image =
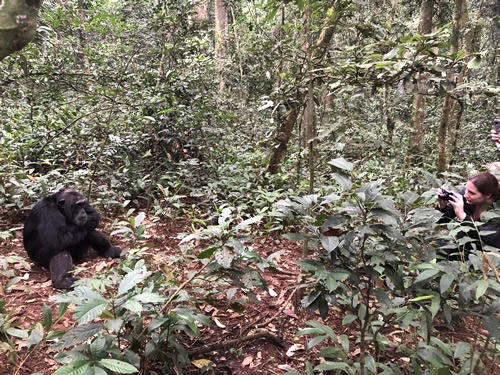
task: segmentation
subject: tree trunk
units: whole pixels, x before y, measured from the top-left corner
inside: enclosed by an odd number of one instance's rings
[[[411,164],[417,164],[421,162],[423,155],[423,142],[425,113],[425,89],[421,87],[420,82],[426,80],[426,75],[424,73],[418,77],[417,90],[413,100],[411,126],[412,131],[411,138],[411,146],[409,150],[409,159]],[[419,27],[418,30],[419,34],[423,35],[431,33],[432,29],[432,24],[434,0],[426,0],[421,2]]]
[[[276,139],[278,143],[273,149],[270,156],[266,171],[273,174],[277,173],[280,164],[287,150],[287,146],[292,134],[293,129],[299,116],[301,107],[305,104],[306,106],[304,117],[305,125],[305,146],[312,156],[314,148],[314,143],[308,144],[313,141],[316,136],[316,129],[314,99],[313,91],[314,87],[312,73],[308,77],[308,92],[304,94],[297,93],[293,99],[288,101],[290,103],[288,113],[278,120],[278,126]],[[326,20],[313,49],[307,48],[308,53],[309,72],[312,72],[315,62],[322,58],[334,34],[335,26],[342,13],[343,9],[340,1],[332,10]],[[310,167],[313,167],[314,162],[309,160]],[[310,169],[310,181],[314,177]],[[310,37],[304,32],[304,36]],[[309,45],[313,45],[309,39]],[[302,51],[307,51],[304,47]]]
[[[282,160],[288,148],[288,143],[290,139],[302,106],[303,98],[301,94],[297,93],[296,99],[291,101],[290,100],[289,109],[286,115],[278,121],[279,125],[276,137],[277,144],[272,151],[265,171],[273,174],[277,173]]]
[[[303,118],[304,128],[304,149],[307,150],[308,159],[309,181],[309,193],[312,194],[314,189],[314,160],[316,137],[315,105],[314,96],[314,84],[312,43],[311,30],[311,20],[312,14],[311,3],[309,0],[304,16],[302,40],[302,49],[303,55],[307,57],[308,85],[306,96],[305,109]]]
[[[92,74],[91,73],[90,66],[90,62],[88,57],[84,52],[87,47],[85,27],[86,21],[86,8],[84,0],[78,0],[78,17],[80,21],[78,30],[79,36],[80,50],[77,54],[78,63],[82,64],[84,72],[88,75]]]
[[[20,50],[30,42],[36,34],[37,20],[38,12],[44,0],[4,0],[0,2],[0,62],[9,55]]]
[[[215,53],[219,75],[219,93],[222,94],[226,91],[225,68],[228,64],[229,54],[227,43],[228,39],[228,12],[224,0],[215,0]]]
[[[438,155],[437,168],[438,172],[443,172],[447,170],[454,155],[456,150],[458,132],[460,125],[460,120],[462,113],[462,105],[458,100],[447,93],[444,101],[438,135]],[[471,53],[474,37],[473,32],[473,28],[470,27],[466,0],[455,0],[455,7],[454,11],[452,32],[450,40],[450,53],[453,55],[459,51],[460,45],[460,31],[467,29],[463,43],[465,51]],[[464,61],[458,74],[452,68],[448,73],[448,81],[452,82],[454,87],[462,84],[468,71],[467,66],[467,61]]]

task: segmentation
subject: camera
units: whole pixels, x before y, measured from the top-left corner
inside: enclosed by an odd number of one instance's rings
[[[451,200],[452,196],[452,192],[447,190],[445,190],[443,189],[441,193],[441,194],[438,195],[438,198],[444,200],[448,201]]]
[[[500,119],[494,119],[492,122],[492,127],[495,132],[499,134],[500,134]]]

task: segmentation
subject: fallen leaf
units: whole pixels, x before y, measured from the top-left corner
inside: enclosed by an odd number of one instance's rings
[[[245,357],[242,362],[242,367],[244,367],[248,366],[252,363],[254,359],[252,355]]]
[[[207,359],[195,359],[197,360],[192,360],[191,363],[196,367],[200,369],[205,368],[211,368],[215,367],[215,364],[211,361]]]
[[[213,318],[216,325],[220,328],[226,328],[226,325],[222,324],[217,317],[215,317]]]
[[[293,356],[298,352],[300,352],[304,351],[304,345],[300,344],[294,344],[287,350],[286,354],[288,357],[292,357]]]
[[[292,317],[296,319],[300,319],[299,318],[291,309],[285,309],[284,308],[283,313],[286,315],[290,317]]]

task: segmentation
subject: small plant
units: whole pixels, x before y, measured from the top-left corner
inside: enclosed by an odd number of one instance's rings
[[[55,374],[72,374],[76,371],[83,373],[92,369],[101,373],[108,371],[124,374],[142,372],[158,368],[163,372],[176,371],[181,373],[184,365],[190,361],[182,343],[188,338],[199,336],[199,324],[210,324],[209,319],[186,306],[172,306],[179,293],[179,288],[172,288],[172,280],[167,280],[162,272],[154,273],[148,270],[144,260],[140,260],[131,266],[124,265],[111,271],[106,277],[108,290],[114,290],[108,294],[100,293],[88,286],[80,285],[67,294],[58,295],[52,298],[56,302],[76,305],[74,317],[78,325],[63,334],[53,348],[61,351],[55,359],[64,365]]]
[[[146,230],[146,225],[144,221],[146,217],[145,213],[141,212],[135,216],[131,216],[135,209],[130,209],[127,213],[126,217],[130,217],[129,221],[121,221],[117,223],[113,224],[113,227],[118,227],[111,232],[111,235],[119,235],[125,238],[131,238],[135,241],[140,241],[143,237]]]
[[[233,215],[234,209],[229,207],[224,207],[217,218],[218,225],[209,226],[185,237],[180,243],[185,253],[193,247],[196,240],[207,246],[196,257],[204,263],[208,273],[207,277],[219,284],[232,284],[238,286],[240,290],[251,298],[255,298],[252,289],[256,287],[267,289],[267,285],[260,272],[268,268],[276,268],[272,261],[274,254],[265,258],[252,250],[248,244],[252,239],[248,236],[244,235],[240,232],[250,229],[252,225],[259,222],[263,217],[257,216],[239,222],[238,216]],[[230,289],[228,293],[229,298],[236,293],[236,289]]]

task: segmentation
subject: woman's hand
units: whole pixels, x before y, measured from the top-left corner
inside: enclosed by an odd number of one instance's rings
[[[462,195],[458,193],[454,192],[450,192],[450,197],[451,199],[449,200],[450,204],[453,208],[457,219],[460,221],[464,220],[466,216],[464,209],[464,200]]]
[[[491,138],[494,142],[499,143],[500,143],[500,134],[495,131],[496,130],[491,130],[490,134],[491,136]]]
[[[448,200],[442,199],[439,197],[443,195],[445,191],[448,191],[445,186],[442,186],[437,189],[437,200],[439,209],[442,209],[447,206]]]

